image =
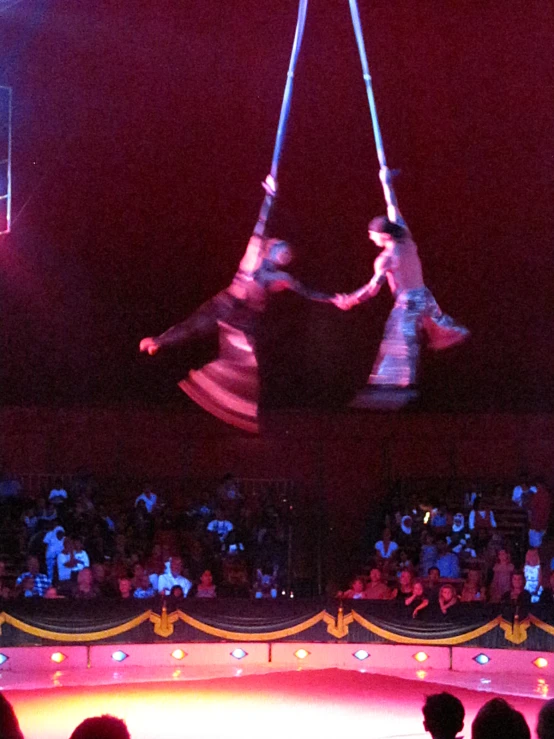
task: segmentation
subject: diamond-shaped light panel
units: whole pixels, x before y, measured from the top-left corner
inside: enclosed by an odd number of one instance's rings
[[[116,651],[112,654],[112,659],[118,662],[123,662],[129,655],[124,652],[120,650]]]
[[[533,664],[537,667],[542,669],[548,666],[548,661],[543,657],[539,657],[533,661]]]
[[[4,654],[1,654],[0,652],[0,665],[2,665],[6,662],[8,661],[9,657]]]
[[[353,653],[353,656],[357,659],[361,661],[363,661],[367,659],[370,655],[366,650],[360,649]]]
[[[172,657],[177,660],[181,660],[188,655],[181,649],[175,649],[171,654]]]
[[[429,655],[422,651],[420,651],[413,655],[413,657],[417,662],[421,663],[425,661],[429,658]]]
[[[303,648],[299,648],[294,654],[294,656],[298,659],[302,660],[309,656],[310,652]]]
[[[51,655],[51,661],[52,661],[58,664],[62,663],[67,657],[63,653],[59,652],[56,652]]]
[[[490,658],[486,655],[482,653],[480,653],[473,658],[479,665],[483,665],[487,664],[490,660]]]
[[[232,657],[238,660],[240,660],[244,658],[248,654],[241,648],[236,648],[230,653]]]

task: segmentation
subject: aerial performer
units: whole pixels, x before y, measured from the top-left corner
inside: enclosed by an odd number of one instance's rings
[[[432,350],[441,350],[460,344],[469,337],[469,331],[442,312],[431,292],[425,285],[418,249],[400,212],[393,184],[393,174],[387,166],[366,54],[361,24],[356,0],[349,0],[350,7],[370,110],[377,154],[380,168],[379,173],[388,214],[371,219],[368,228],[369,238],[382,250],[374,263],[374,274],[369,282],[351,294],[338,296],[334,302],[340,309],[347,310],[376,296],[384,284],[388,283],[395,302],[385,326],[383,338],[367,384],[378,393],[361,393],[352,405],[371,406],[373,398],[378,408],[381,397],[387,404],[395,393],[386,395],[384,391],[399,390],[404,392],[403,398],[399,395],[391,402],[402,404],[416,395],[421,349],[423,345]]]
[[[469,337],[469,332],[441,310],[431,292],[425,285],[418,249],[405,222],[400,213],[392,185],[392,176],[387,167],[379,171],[387,204],[387,215],[377,216],[370,221],[368,228],[369,237],[381,251],[374,263],[374,274],[369,282],[351,294],[338,296],[334,303],[341,309],[347,310],[376,296],[384,284],[388,283],[395,302],[385,326],[383,338],[368,381],[369,385],[385,390],[398,388],[414,390],[418,383],[419,360],[422,346],[435,351],[445,349],[461,343]]]
[[[277,173],[289,116],[295,68],[301,45],[306,17],[308,0],[299,0],[298,17],[270,172],[263,184],[265,195],[256,225],[238,269],[230,285],[205,303],[183,322],[169,329],[159,336],[144,338],[140,343],[140,351],[153,355],[161,349],[204,337],[217,331],[219,336],[219,353],[217,359],[198,370],[193,370],[178,384],[191,398],[207,411],[228,423],[252,432],[258,432],[259,377],[255,336],[257,323],[266,308],[270,294],[285,290],[291,290],[311,300],[331,302],[333,297],[306,288],[285,271],[293,256],[292,247],[280,239],[266,237],[266,225],[277,193]]]
[[[258,431],[259,374],[256,354],[256,327],[267,306],[271,294],[289,289],[308,299],[331,303],[334,297],[307,288],[285,271],[293,257],[292,247],[285,241],[275,238],[268,239],[254,231],[231,284],[198,308],[190,317],[157,336],[144,338],[140,343],[140,351],[153,355],[162,349],[212,335],[217,331],[219,336],[219,351],[217,359],[198,370],[191,370],[186,378],[179,383],[181,389],[203,408],[225,422],[254,433]],[[266,191],[274,192],[274,183],[269,176],[265,183]]]

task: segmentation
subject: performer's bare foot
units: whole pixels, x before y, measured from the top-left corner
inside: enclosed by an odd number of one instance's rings
[[[151,356],[157,353],[161,347],[155,337],[147,337],[142,339],[139,346],[139,350],[142,352],[147,352]]]

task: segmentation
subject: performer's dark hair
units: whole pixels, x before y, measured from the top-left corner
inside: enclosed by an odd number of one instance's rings
[[[401,240],[407,237],[409,233],[407,228],[404,227],[389,220],[388,216],[378,216],[369,221],[368,230],[378,233],[382,233],[390,235],[394,240]]]

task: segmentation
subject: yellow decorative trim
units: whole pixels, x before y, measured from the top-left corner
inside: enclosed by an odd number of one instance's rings
[[[75,634],[75,633],[56,632],[29,625],[5,613],[0,614],[0,625],[6,623],[24,632],[37,637],[42,638],[66,642],[76,642],[80,643],[100,640],[119,635],[136,627],[148,620],[152,620],[152,616],[156,616],[150,610],[130,621],[113,628],[95,632]]]
[[[548,624],[530,613],[527,620],[533,625],[550,635],[554,636],[554,626]]]
[[[336,621],[332,615],[325,611],[323,616],[323,620],[327,625],[327,632],[336,638],[340,639],[347,636],[349,630],[348,625],[354,621],[352,613],[348,614],[345,618],[343,607],[340,605],[338,612]]]
[[[163,606],[161,616],[152,612],[150,615],[150,622],[154,624],[154,633],[159,636],[167,638],[173,634],[174,630],[173,624],[180,619],[177,612],[173,612],[168,616],[166,605]]]
[[[207,625],[188,615],[179,610],[176,613],[178,618],[192,627],[198,630],[211,635],[233,641],[246,642],[271,641],[295,635],[310,628],[323,620],[327,623],[326,617],[331,618],[334,625],[334,618],[330,616],[326,611],[322,611],[306,621],[289,628],[270,632],[254,633],[256,634],[231,631],[221,629]]]
[[[372,623],[364,618],[355,611],[350,613],[352,620],[358,623],[372,633],[393,642],[401,644],[413,644],[443,646],[448,646],[461,644],[481,636],[497,627],[501,621],[501,616],[499,616],[492,621],[470,632],[465,633],[455,637],[432,639],[406,637],[381,628]]]
[[[512,625],[512,623],[503,619],[500,622],[500,627],[505,633],[505,639],[511,643],[518,645],[521,644],[527,640],[527,631],[532,622],[527,618],[521,621],[516,617]]]

